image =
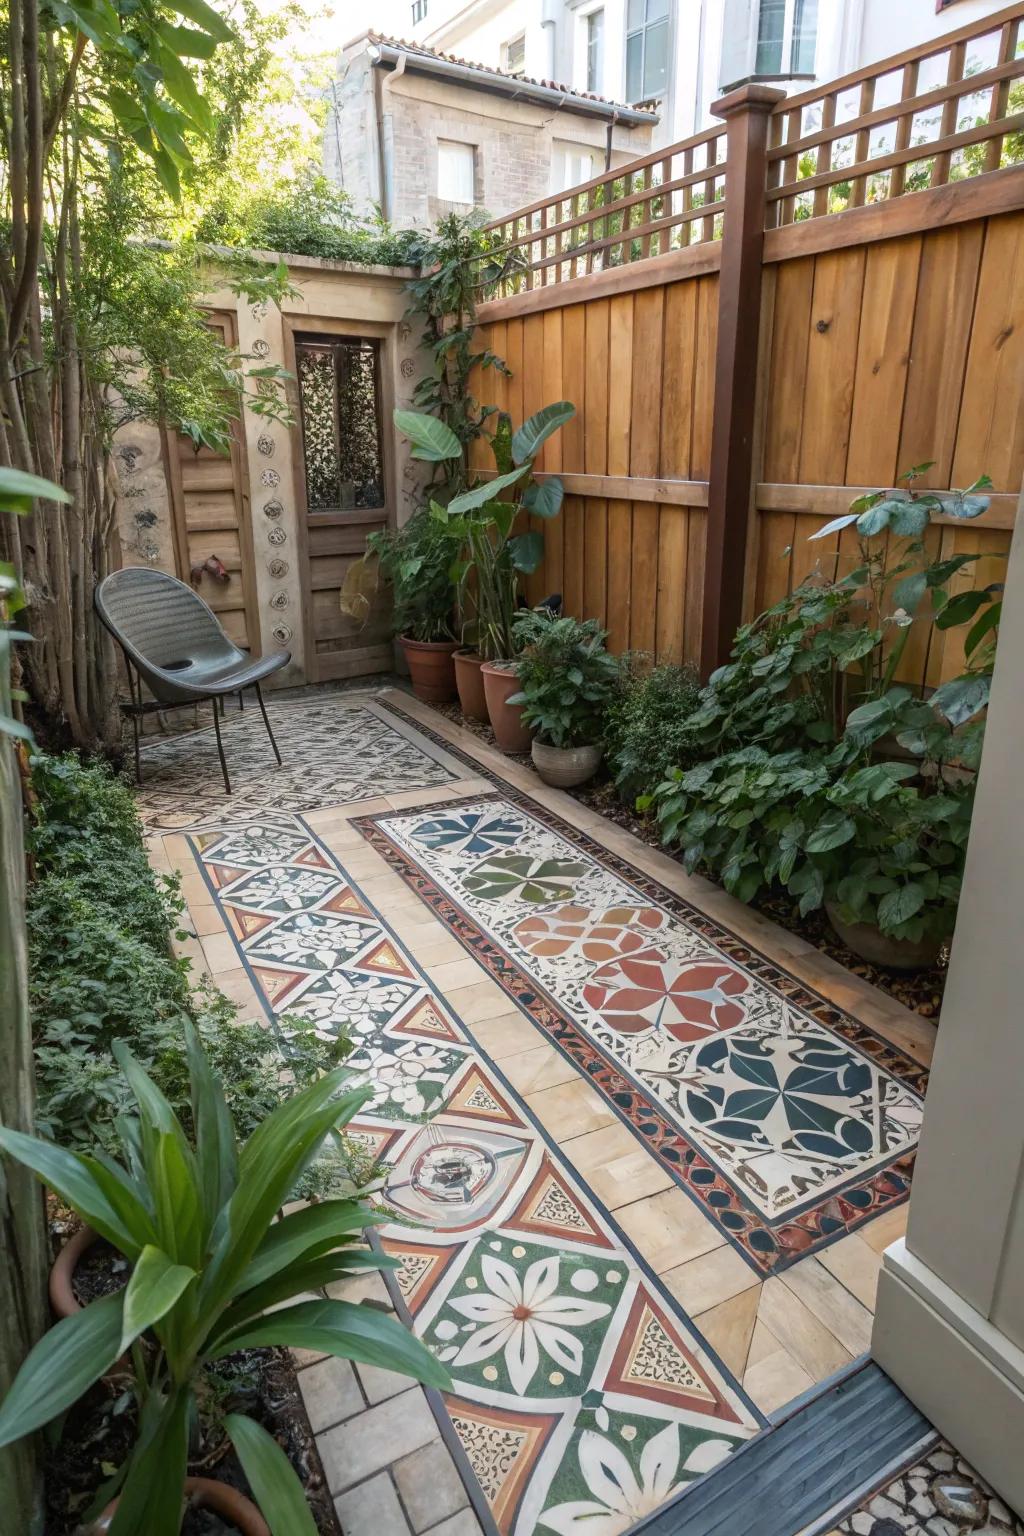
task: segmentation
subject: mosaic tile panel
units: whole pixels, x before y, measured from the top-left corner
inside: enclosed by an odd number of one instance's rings
[[[947,1442],[939,1440],[934,1447],[886,1482],[831,1528],[830,1536],[965,1536],[969,1532],[982,1536],[1024,1536],[1024,1522],[1010,1510],[973,1468]]]
[[[464,775],[462,765],[392,713],[387,714],[372,702],[356,705],[323,696],[317,700],[267,705],[283,763],[278,768],[258,708],[249,703],[244,713],[236,713],[231,702],[221,728],[233,791],[230,796],[224,790],[213,727],[186,732],[145,745],[142,752],[142,782],[136,793],[143,825],[150,831],[188,830],[225,821],[246,822],[279,812],[293,813],[374,798],[410,789],[441,787]]]
[[[511,793],[462,802],[456,807],[360,818],[359,828],[548,1035],[577,1064],[760,1273],[777,1271],[907,1197],[922,1111],[923,1069],[794,980],[713,921],[533,803]]]
[[[402,1261],[396,1280],[413,1327],[452,1371],[446,1408],[501,1535],[616,1536],[717,1463],[761,1426],[761,1418],[591,1192],[584,1186],[462,1023],[437,994],[357,886],[296,816],[203,832],[191,845],[253,979],[285,1036],[288,1014],[306,1017],[328,1039],[343,1028],[356,1042],[349,1064],[374,1088],[374,1097],[351,1130],[388,1168],[382,1199],[401,1219],[380,1229],[382,1246]],[[547,881],[546,873],[518,870],[516,881]]]

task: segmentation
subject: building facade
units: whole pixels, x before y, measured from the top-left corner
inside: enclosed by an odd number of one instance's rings
[[[650,147],[657,116],[651,109],[639,110],[528,76],[521,53],[512,52],[513,70],[485,65],[367,32],[342,49],[324,136],[324,167],[329,177],[351,194],[358,213],[369,216],[377,208],[397,227],[428,227],[447,211],[478,208],[495,218],[638,157]]]
[[[427,46],[464,55],[496,68],[511,68],[629,103],[655,102],[660,116],[653,142],[658,145],[679,141],[711,123],[710,104],[735,82],[757,76],[794,91],[834,78],[999,10],[1003,0],[764,0],[387,0],[384,14],[391,29]]]

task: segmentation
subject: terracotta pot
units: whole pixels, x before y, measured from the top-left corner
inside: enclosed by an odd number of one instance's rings
[[[421,642],[402,636],[400,641],[409,669],[413,690],[416,696],[425,702],[432,703],[448,702],[455,699],[457,692],[453,656],[458,643],[454,641]]]
[[[88,1225],[82,1225],[63,1246],[51,1268],[49,1278],[49,1299],[53,1311],[59,1319],[68,1318],[83,1309],[75,1296],[72,1283],[75,1270],[82,1257],[99,1239],[99,1234]]]
[[[603,754],[603,745],[597,744],[566,748],[559,748],[541,743],[534,739],[531,745],[531,754],[534,767],[542,780],[552,786],[562,788],[574,787],[587,781],[593,776],[600,764]]]
[[[930,937],[919,940],[895,939],[884,934],[871,923],[845,923],[840,916],[837,904],[826,900],[825,908],[830,924],[841,941],[860,958],[879,967],[902,972],[912,972],[928,969],[936,964],[942,947],[942,940]]]
[[[489,719],[499,748],[506,754],[524,754],[530,750],[532,732],[522,721],[522,705],[509,705],[508,698],[520,690],[519,678],[511,667],[486,661],[481,668]]]
[[[270,1536],[269,1528],[256,1506],[238,1490],[216,1480],[198,1477],[185,1480],[185,1494],[192,1506],[211,1510],[244,1536]],[[96,1522],[87,1528],[87,1536],[103,1536],[109,1529],[120,1500],[116,1499],[104,1509]]]
[[[482,658],[475,652],[468,650],[458,650],[453,657],[458,695],[463,714],[469,719],[487,723],[489,718],[482,675]]]

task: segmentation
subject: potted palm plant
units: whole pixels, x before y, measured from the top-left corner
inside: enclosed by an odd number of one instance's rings
[[[178,1536],[186,1497],[217,1501],[208,1487],[189,1487],[186,1480],[198,1382],[207,1364],[242,1350],[271,1346],[300,1347],[396,1370],[439,1388],[450,1386],[449,1374],[424,1345],[396,1320],[373,1308],[339,1300],[300,1299],[356,1272],[395,1265],[363,1244],[364,1230],[386,1220],[357,1198],[333,1198],[276,1217],[327,1136],[351,1120],[372,1095],[370,1088],[346,1088],[347,1068],[338,1066],[280,1104],[239,1147],[231,1115],[192,1026],[186,1026],[194,1141],[189,1138],[165,1097],[120,1041],[113,1048],[138,1104],[138,1120],[123,1123],[124,1160],[75,1153],[40,1138],[0,1128],[0,1150],[24,1164],[126,1259],[132,1270],[125,1289],[93,1301],[56,1324],[29,1353],[0,1407],[0,1446],[12,1444],[58,1418],[124,1355],[133,1370],[138,1428],[135,1446],[96,1500],[100,1525],[113,1536]],[[269,1527],[297,1536],[317,1536],[302,1484],[276,1441],[254,1419],[231,1413],[223,1423],[262,1512],[219,1500],[229,1520],[253,1536]]]
[[[519,689],[508,702],[522,707],[523,723],[534,732],[530,749],[535,769],[544,781],[557,787],[573,787],[591,778],[601,763],[605,714],[617,691],[621,663],[604,648],[607,634],[594,619],[582,621],[569,616],[559,617],[545,607],[519,614],[515,622],[516,639],[521,648],[515,668]]]
[[[456,537],[461,551],[455,570],[462,613],[469,614],[465,627],[481,659],[481,671],[489,718],[499,746],[507,753],[528,751],[531,731],[521,723],[521,706],[508,703],[519,688],[513,665],[517,644],[513,622],[518,608],[520,576],[536,570],[543,558],[544,542],[540,530],[515,531],[522,512],[546,521],[558,515],[563,497],[563,485],[556,475],[537,481],[532,471],[541,445],[575,414],[575,407],[567,401],[546,406],[513,432],[509,417],[501,412],[491,443],[496,468],[492,478],[480,479],[443,506],[434,499],[429,514]],[[395,413],[396,426],[413,441],[415,454],[438,462],[460,458],[462,451],[457,435],[435,417],[404,411]]]
[[[424,509],[416,512],[402,528],[385,530],[372,534],[367,541],[368,551],[378,557],[381,573],[393,588],[393,628],[402,647],[415,694],[426,702],[446,702],[457,697],[453,655],[459,644],[453,629],[455,592],[451,572],[459,551],[459,542],[451,532]]]

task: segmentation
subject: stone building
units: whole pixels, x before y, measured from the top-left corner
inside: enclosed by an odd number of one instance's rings
[[[361,215],[378,208],[398,227],[430,226],[444,212],[479,207],[495,218],[645,154],[657,119],[653,112],[624,106],[587,92],[474,63],[367,32],[343,48],[324,135],[324,162],[327,175],[351,194]]]

